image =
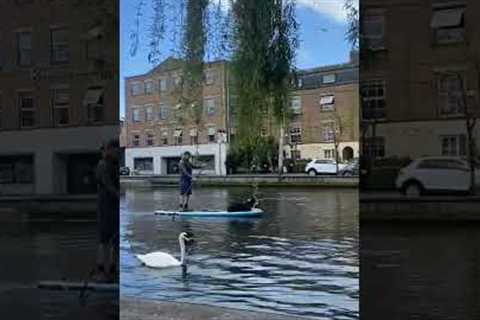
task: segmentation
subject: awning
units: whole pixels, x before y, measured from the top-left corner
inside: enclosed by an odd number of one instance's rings
[[[100,98],[102,97],[104,90],[103,88],[96,88],[94,89],[88,89],[85,96],[84,101],[84,105],[97,104],[100,102]]]
[[[216,133],[216,128],[214,127],[209,127],[208,130],[208,135],[215,135]]]
[[[438,10],[434,11],[432,18],[431,25],[432,29],[433,28],[455,27],[460,25],[463,17],[464,12],[464,8],[457,8],[453,9],[448,9]]]
[[[332,104],[334,103],[334,96],[332,95],[328,95],[330,96],[322,96],[320,99],[320,103],[321,105]]]
[[[178,137],[182,136],[183,132],[181,129],[176,129],[174,133],[175,138],[176,137]]]
[[[56,105],[64,105],[69,104],[70,100],[70,94],[68,93],[62,93],[56,92],[55,95],[55,101]]]
[[[198,135],[197,129],[196,128],[192,128],[191,130],[190,128],[190,136],[191,136],[193,137]]]

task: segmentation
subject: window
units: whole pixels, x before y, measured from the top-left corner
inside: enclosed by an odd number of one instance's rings
[[[328,122],[326,123],[325,123],[323,128],[322,129],[322,140],[325,142],[333,142],[335,139],[334,123]]]
[[[335,74],[327,74],[329,75],[324,75],[322,78],[322,83],[326,84],[330,83],[334,83],[336,81],[336,77]]]
[[[441,159],[437,159],[433,158],[434,159],[427,159],[420,162],[417,166],[418,169],[441,169],[462,170],[469,170],[469,168],[468,164],[458,160]]]
[[[23,92],[18,94],[18,103],[20,119],[20,128],[30,128],[35,126],[35,110],[33,94],[30,92]]]
[[[379,50],[384,49],[385,28],[384,23],[384,16],[365,16],[363,23],[363,29],[361,33],[363,34],[364,46],[371,50]]]
[[[208,130],[208,141],[211,142],[215,142],[216,140],[216,128],[214,127],[209,127]]]
[[[208,116],[212,116],[215,115],[216,111],[215,99],[213,98],[209,98],[204,100],[205,107],[207,111]]]
[[[140,137],[137,133],[136,135],[133,135],[133,137],[132,142],[133,146],[139,146],[140,144]]]
[[[146,138],[146,145],[151,146],[155,145],[154,144],[154,134],[152,133],[147,133]]]
[[[447,116],[458,115],[463,114],[464,111],[462,97],[462,87],[463,75],[455,74],[437,74],[437,87],[438,111],[440,116]]]
[[[193,146],[193,144],[198,144],[198,132],[197,128],[191,128],[190,131],[190,142]]]
[[[154,106],[148,105],[145,109],[145,121],[148,122],[152,121],[154,120],[153,107]]]
[[[134,170],[145,171],[153,171],[153,158],[151,157],[147,157],[145,158],[134,158]]]
[[[207,70],[205,73],[205,81],[206,85],[213,85],[215,83],[216,79],[216,72],[212,70]]]
[[[335,157],[335,150],[333,149],[328,149],[324,150],[324,158],[329,159],[334,159]]]
[[[321,97],[319,102],[321,111],[333,111],[334,109],[334,95],[326,95]]]
[[[70,56],[68,38],[68,30],[65,28],[59,28],[55,29],[50,29],[50,60],[52,64],[67,63],[69,60]]]
[[[22,66],[28,66],[32,65],[33,61],[32,60],[32,33],[30,32],[18,32],[17,35],[17,65]]]
[[[69,124],[70,120],[70,94],[68,88],[55,88],[51,90],[51,103],[53,118],[53,122],[55,126],[60,126]]]
[[[362,115],[363,119],[381,119],[385,118],[386,114],[385,107],[386,106],[385,99],[385,82],[382,80],[372,80],[366,82],[362,84],[360,94],[361,92],[362,104]]]
[[[290,139],[291,143],[296,144],[300,143],[302,142],[301,129],[302,128],[291,128],[290,131]]]
[[[168,131],[162,131],[162,135],[161,142],[163,145],[168,145]]]
[[[134,108],[132,111],[132,122],[139,122],[141,121],[140,116],[140,109],[138,108]]]
[[[147,95],[153,94],[154,90],[154,85],[153,81],[147,81],[144,83],[144,87],[145,93]]]
[[[142,83],[132,83],[131,88],[131,96],[137,96],[141,94],[142,92]]]
[[[181,145],[183,142],[183,130],[181,129],[176,129],[174,133],[175,144],[177,145]]]
[[[0,156],[0,184],[30,184],[34,182],[34,159],[33,155],[24,155],[20,156]]]
[[[162,92],[166,92],[167,90],[167,79],[165,78],[160,78],[159,81],[159,91]]]
[[[175,74],[172,76],[172,80],[175,86],[176,86],[180,85],[181,81],[181,76],[179,74]]]
[[[291,150],[291,158],[294,159],[298,160],[301,159],[301,154],[300,150]]]
[[[88,121],[94,123],[98,123],[104,121],[104,88],[100,86],[92,86],[87,89],[85,98],[84,103],[87,107],[87,117]]]
[[[466,154],[466,136],[462,134],[463,135],[457,135],[441,136],[441,154],[444,156],[465,156]]]
[[[301,98],[300,96],[295,96],[291,98],[291,109],[294,114],[300,114],[302,113],[302,109]]]
[[[434,9],[432,13],[431,27],[432,27],[434,34],[434,42],[440,44],[463,42],[464,40],[464,7],[458,7],[454,8],[442,8]]]
[[[369,156],[373,158],[384,157],[385,155],[385,141],[384,137],[369,137],[365,138],[365,152],[367,156]]]
[[[168,108],[165,104],[161,103],[159,109],[159,119],[162,120],[166,120],[168,117]]]

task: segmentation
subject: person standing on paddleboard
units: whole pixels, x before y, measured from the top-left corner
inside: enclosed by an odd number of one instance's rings
[[[119,229],[119,204],[120,196],[119,173],[119,144],[118,140],[112,140],[102,146],[102,157],[97,166],[96,176],[98,189],[97,204],[97,220],[99,236],[99,244],[97,258],[97,273],[100,278],[105,280],[114,281],[118,270],[116,265],[118,250],[115,236]]]
[[[191,159],[191,155],[188,151],[183,153],[182,157],[179,164],[180,178],[180,207],[182,211],[188,210],[188,206],[190,197],[192,193],[193,169],[198,169],[204,166],[196,166],[192,163]]]

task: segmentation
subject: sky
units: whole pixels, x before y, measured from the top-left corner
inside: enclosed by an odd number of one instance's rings
[[[297,0],[297,19],[300,25],[299,34],[300,45],[296,59],[296,67],[302,69],[346,62],[349,61],[350,45],[345,39],[345,34],[347,27],[346,16],[343,7],[344,0]],[[138,50],[135,56],[131,56],[129,49],[131,45],[130,34],[135,25],[136,9],[139,0],[120,0],[120,114],[123,118],[125,107],[125,98],[124,77],[146,73],[154,67],[148,61],[149,50],[148,45],[148,23],[142,23],[140,31],[141,35]],[[165,42],[165,49],[161,56],[165,58],[170,55],[169,44]],[[151,7],[150,0],[144,0],[147,8]],[[151,19],[147,15],[144,19]]]

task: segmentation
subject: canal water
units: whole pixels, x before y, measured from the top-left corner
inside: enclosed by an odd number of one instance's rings
[[[121,276],[121,294],[156,300],[170,300],[285,314],[322,319],[357,319],[359,313],[358,200],[357,191],[346,189],[262,189],[258,197],[262,199],[260,206],[266,211],[264,217],[256,219],[198,218],[174,218],[153,215],[154,209],[177,209],[178,197],[176,188],[156,189],[128,189],[121,201],[121,238],[120,242]],[[188,255],[188,271],[182,274],[181,268],[164,270],[145,268],[134,256],[154,251],[163,251],[179,256],[178,234],[183,231],[194,232],[195,243]],[[191,205],[194,209],[224,209],[229,202],[245,199],[252,190],[239,188],[218,189],[205,188],[195,190]]]
[[[480,224],[474,223],[418,222],[384,223],[362,222],[360,230],[361,238],[360,246],[361,266],[360,280],[361,284],[360,297],[361,319],[389,319],[393,320],[414,319],[480,319]]]
[[[39,281],[65,280],[77,282],[85,280],[95,263],[96,249],[96,223],[94,214],[87,214],[81,218],[69,221],[59,221],[50,217],[36,216],[32,217],[25,213],[15,212],[6,214],[2,212],[0,216],[0,309],[1,319],[38,319],[42,320],[113,319],[118,315],[118,293],[90,293],[85,300],[81,300],[78,291],[53,291],[36,288]]]

